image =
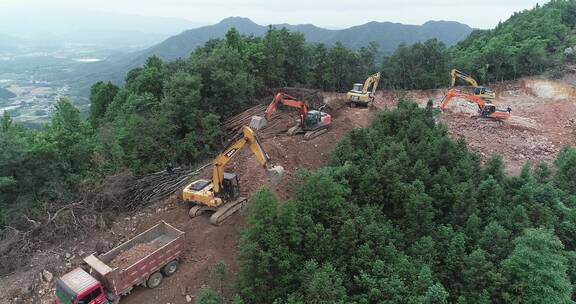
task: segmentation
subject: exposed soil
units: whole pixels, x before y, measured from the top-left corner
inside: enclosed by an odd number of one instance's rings
[[[119,217],[108,230],[81,236],[37,253],[29,268],[0,279],[0,303],[14,303],[14,298],[22,294],[30,294],[23,303],[50,303],[53,293],[49,287],[52,283],[39,283],[31,290],[22,290],[22,286],[37,278],[39,270],[48,269],[56,276],[60,275],[80,264],[82,256],[92,253],[95,245],[106,239],[105,246],[108,250],[163,220],[185,232],[186,249],[176,274],[164,280],[157,289],[135,288],[133,292],[121,301],[126,304],[169,303],[186,303],[186,295],[195,296],[200,288],[209,284],[211,267],[221,261],[228,265],[232,274],[238,273],[237,257],[240,232],[245,225],[242,215],[236,214],[219,226],[210,225],[208,214],[190,220],[187,213],[188,207],[178,201],[175,196],[141,210],[130,217]],[[552,161],[563,145],[576,143],[575,129],[576,95],[573,86],[564,81],[553,81],[531,78],[514,82],[508,82],[493,86],[497,93],[496,105],[503,107],[510,106],[513,110],[509,126],[502,127],[495,123],[471,117],[475,111],[457,109],[452,113],[441,113],[440,120],[454,137],[465,137],[470,147],[486,159],[495,153],[501,154],[510,173],[517,173],[526,161]],[[349,129],[368,125],[377,109],[396,107],[397,99],[395,92],[378,92],[374,108],[350,108],[344,104],[345,94],[324,93],[324,100],[328,105],[327,110],[334,118],[329,132],[306,142],[301,135],[289,136],[282,134],[267,136],[261,140],[272,160],[272,165],[282,165],[286,171],[286,176],[279,184],[269,185],[265,172],[247,148],[226,169],[239,175],[243,194],[249,196],[264,185],[269,187],[282,199],[288,198],[291,192],[290,181],[301,168],[315,169],[325,163],[332,148]],[[424,106],[430,98],[437,106],[447,90],[409,91],[408,95]],[[281,119],[286,119],[288,127],[295,117],[285,114]],[[468,107],[465,102],[459,101],[456,107]],[[204,179],[209,177],[210,172],[208,167],[203,174]]]
[[[554,160],[560,150],[566,145],[576,145],[576,139],[576,89],[569,76],[562,80],[550,80],[535,78],[530,78],[502,83],[492,86],[498,95],[494,103],[501,108],[512,107],[512,115],[508,126],[500,126],[495,122],[474,117],[477,113],[477,106],[462,100],[454,100],[451,109],[451,113],[442,113],[440,121],[448,126],[449,132],[456,137],[464,137],[472,150],[477,151],[485,160],[495,154],[500,154],[505,161],[507,173],[518,174],[525,163],[530,162],[533,166],[539,162],[550,162]],[[423,105],[431,98],[437,106],[447,90],[411,91],[409,95]]]
[[[109,264],[112,268],[116,268],[125,269],[139,261],[143,258],[155,251],[164,245],[162,242],[156,241],[152,241],[152,242],[137,244],[127,250],[122,252],[115,257]]]

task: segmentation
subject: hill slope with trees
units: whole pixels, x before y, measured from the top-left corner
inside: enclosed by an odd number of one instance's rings
[[[267,188],[252,198],[247,217],[249,226],[242,234],[240,252],[239,294],[244,303],[574,303],[573,285],[576,281],[576,236],[576,185],[572,176],[576,163],[576,150],[568,147],[559,155],[553,168],[543,164],[532,170],[528,164],[519,176],[507,176],[498,155],[481,166],[479,156],[468,151],[465,141],[450,139],[445,127],[435,124],[431,108],[421,110],[415,103],[402,101],[396,110],[380,112],[369,128],[354,130],[346,136],[332,153],[328,166],[317,171],[303,172],[291,200],[280,203]]]
[[[79,197],[85,185],[98,182],[104,176],[127,169],[138,174],[163,169],[168,159],[179,165],[191,165],[210,157],[224,144],[221,122],[253,105],[267,88],[302,85],[329,91],[348,89],[353,82],[376,70],[376,51],[374,47],[351,50],[338,43],[332,47],[307,43],[301,33],[272,29],[262,37],[245,37],[232,28],[224,39],[212,40],[196,50],[189,58],[166,63],[157,57],[150,57],[144,66],[132,70],[126,75],[125,84],[122,88],[108,82],[98,82],[91,87],[91,106],[88,120],[83,122],[80,112],[67,100],[59,101],[51,122],[41,131],[28,130],[12,122],[9,113],[5,112],[0,131],[0,142],[6,143],[0,157],[0,226],[19,223],[24,230],[28,224],[22,214],[33,217],[42,217],[41,210],[48,204],[63,204]]]
[[[382,66],[384,85],[390,88],[405,89],[423,89],[447,86],[449,69],[457,68],[470,74],[483,83],[514,79],[524,76],[540,74],[551,69],[556,70],[566,63],[571,64],[576,62],[576,52],[566,52],[576,46],[576,0],[554,0],[542,5],[516,13],[507,20],[491,30],[475,30],[464,40],[451,47],[432,41],[410,45],[403,44],[391,55],[384,59]]]

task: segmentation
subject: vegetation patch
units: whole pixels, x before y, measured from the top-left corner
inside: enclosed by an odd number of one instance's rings
[[[328,166],[317,171],[303,172],[292,199],[281,203],[265,188],[252,198],[248,216],[249,227],[242,233],[240,255],[239,293],[245,303],[545,303],[572,303],[573,292],[572,285],[576,280],[576,240],[574,233],[576,226],[576,187],[573,176],[576,165],[576,149],[564,148],[553,167],[542,164],[532,170],[528,164],[519,176],[506,176],[498,155],[482,166],[479,157],[469,151],[464,141],[450,139],[444,126],[435,124],[430,108],[421,110],[415,103],[402,101],[397,109],[380,113],[369,128],[353,130],[344,138],[333,152]]]

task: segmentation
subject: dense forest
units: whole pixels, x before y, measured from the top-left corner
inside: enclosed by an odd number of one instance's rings
[[[450,68],[458,68],[472,75],[481,82],[485,83],[518,78],[522,76],[538,74],[559,68],[564,63],[576,63],[576,0],[553,0],[542,6],[516,13],[506,21],[499,24],[495,29],[474,31],[465,40],[450,48],[434,40],[410,45],[402,45],[392,54],[383,59],[382,68],[385,87],[400,89],[427,89],[447,86],[449,82],[447,76]]]
[[[461,303],[573,303],[576,280],[576,149],[566,147],[552,165],[525,166],[520,176],[505,175],[502,160],[496,155],[483,165],[478,155],[470,151],[464,141],[449,138],[446,127],[435,123],[432,106],[420,110],[412,101],[402,100],[397,109],[379,112],[369,128],[352,130],[337,145],[325,167],[315,171],[304,171],[295,179],[292,199],[281,202],[266,188],[252,197],[245,214],[248,225],[240,239],[240,271],[232,288],[223,294],[223,287],[202,290],[197,299],[198,304],[221,303],[233,293],[233,303]],[[434,88],[447,85],[449,68],[459,67],[486,83],[541,73],[576,60],[576,55],[565,50],[576,45],[576,0],[556,0],[517,14],[493,29],[475,31],[465,40],[450,49],[436,40],[402,46],[381,61],[375,44],[353,51],[338,43],[333,46],[306,43],[302,34],[272,28],[262,37],[243,36],[232,28],[224,38],[209,41],[186,58],[167,63],[153,56],[142,66],[127,73],[123,87],[100,81],[91,88],[91,109],[87,120],[67,98],[57,102],[51,122],[41,130],[30,130],[14,122],[7,111],[0,120],[0,229],[10,226],[26,231],[32,219],[40,219],[47,204],[65,204],[79,198],[83,189],[112,174],[127,170],[140,174],[162,169],[169,159],[180,165],[190,165],[211,157],[223,145],[222,121],[258,102],[268,89],[286,86],[298,86],[343,92],[375,71],[383,71],[383,87],[398,89]]]
[[[320,170],[302,172],[291,201],[279,202],[270,190],[264,189],[252,197],[246,216],[250,226],[242,232],[239,258],[241,267],[238,277],[235,303],[560,303],[574,303],[573,286],[576,282],[576,182],[573,177],[576,172],[576,149],[566,148],[559,155],[553,167],[542,164],[533,169],[527,164],[518,177],[504,174],[502,160],[497,155],[482,165],[477,154],[470,153],[464,140],[451,140],[444,125],[435,125],[432,108],[422,109],[412,102],[401,100],[398,109],[380,112],[368,128],[354,130],[345,136],[331,154],[329,164]],[[197,303],[223,303],[223,295],[206,288]]]
[[[41,131],[29,130],[13,122],[8,111],[2,117],[0,135],[0,191],[0,227],[11,224],[25,230],[29,223],[21,214],[31,217],[42,214],[45,203],[65,203],[77,198],[83,187],[96,182],[104,176],[125,170],[141,173],[162,169],[170,159],[177,165],[190,165],[210,157],[224,143],[220,126],[222,121],[256,103],[258,98],[267,94],[267,89],[286,86],[305,86],[331,91],[345,91],[355,81],[376,70],[376,45],[353,51],[339,44],[329,48],[322,45],[307,44],[302,34],[272,28],[262,37],[245,37],[232,28],[223,39],[212,40],[193,52],[189,58],[166,63],[156,57],[149,58],[144,66],[132,70],[127,74],[124,87],[120,87],[108,82],[98,82],[91,87],[91,106],[88,119],[84,122],[79,111],[66,99],[59,101],[55,108],[51,122]]]
[[[408,89],[438,87],[448,83],[448,69],[454,65],[473,73],[482,81],[506,79],[539,72],[575,58],[564,51],[565,47],[576,44],[574,40],[576,0],[558,0],[517,14],[493,30],[475,32],[466,40],[449,49],[435,40],[399,47],[397,51],[383,59],[377,58],[378,46],[373,44],[353,51],[338,43],[333,46],[307,43],[302,34],[284,29],[270,29],[263,37],[243,36],[232,28],[223,39],[212,40],[194,51],[188,58],[166,63],[156,57],[149,58],[145,65],[128,72],[122,88],[106,81],[92,85],[90,115],[86,121],[69,100],[63,99],[56,105],[51,122],[39,131],[27,129],[13,122],[7,111],[0,120],[0,217],[0,229],[12,225],[19,229],[26,229],[30,222],[26,219],[42,215],[45,204],[62,204],[78,198],[82,188],[98,182],[102,177],[125,170],[141,173],[162,169],[169,159],[180,165],[190,165],[210,157],[223,143],[221,124],[223,120],[254,104],[268,89],[286,86],[301,86],[329,91],[345,92],[351,88],[351,84],[378,70],[383,70],[383,87]],[[508,39],[506,47],[501,47],[502,39]],[[513,51],[497,53],[509,49]]]

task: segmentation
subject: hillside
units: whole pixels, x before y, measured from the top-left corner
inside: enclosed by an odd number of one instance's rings
[[[340,30],[331,30],[318,27],[311,24],[296,25],[284,24],[271,25],[277,28],[285,27],[289,30],[303,33],[308,42],[319,43],[330,45],[340,41],[346,46],[352,48],[358,48],[362,46],[366,46],[371,42],[377,42],[382,52],[391,52],[401,43],[411,43],[436,38],[449,45],[454,44],[461,40],[465,39],[472,30],[469,26],[457,22],[439,21],[430,21],[420,26],[386,22],[372,22]],[[223,37],[230,28],[235,27],[241,34],[261,36],[268,30],[268,26],[259,25],[247,18],[235,17],[229,17],[214,25],[192,29],[171,37],[163,42],[137,54],[132,64],[143,63],[146,58],[156,55],[163,59],[172,60],[181,57],[187,57],[190,52],[210,39]]]
[[[457,22],[445,21],[429,21],[422,25],[408,25],[397,23],[374,21],[361,25],[339,30],[331,30],[318,27],[311,24],[292,25],[284,23],[271,26],[278,28],[286,28],[291,31],[297,31],[303,33],[307,42],[320,43],[331,45],[337,42],[341,42],[346,46],[355,49],[367,45],[371,42],[376,42],[379,46],[379,51],[386,53],[392,52],[401,43],[411,43],[436,38],[448,45],[452,45],[466,38],[473,30],[468,26]],[[155,55],[168,61],[178,58],[187,58],[193,50],[211,39],[223,37],[230,28],[234,27],[242,34],[248,35],[261,36],[267,32],[268,26],[256,24],[248,18],[234,17],[229,17],[216,24],[187,30],[145,50],[110,58],[103,62],[95,65],[71,77],[88,85],[98,80],[110,80],[118,83],[122,82],[125,74],[131,69],[143,65],[148,57]]]
[[[88,253],[108,251],[163,220],[186,233],[176,275],[164,278],[158,288],[135,288],[121,300],[123,304],[192,303],[202,304],[319,303],[459,303],[576,303],[576,148],[576,72],[570,70],[576,59],[565,51],[576,44],[576,0],[555,0],[515,15],[492,30],[475,31],[457,45],[448,46],[436,39],[400,46],[381,63],[382,56],[373,48],[308,43],[348,31],[351,43],[375,36],[361,30],[326,30],[310,25],[297,26],[318,36],[306,36],[294,30],[266,29],[261,38],[241,34],[263,29],[247,19],[229,18],[224,21],[242,25],[228,30],[224,38],[200,45],[184,60],[167,61],[154,56],[122,76],[124,85],[100,82],[92,84],[88,120],[67,98],[55,103],[49,124],[39,130],[29,130],[14,122],[7,111],[0,120],[0,234],[0,303],[54,303],[54,279],[81,265]],[[218,226],[211,225],[208,214],[189,217],[190,202],[182,201],[182,187],[195,180],[212,178],[214,157],[221,151],[229,159],[224,171],[237,174],[240,195],[249,199],[246,208]],[[293,94],[287,88],[314,93],[324,104],[310,107],[325,112],[326,134],[310,139],[287,131],[300,120],[302,130],[316,121],[283,107],[267,118],[266,126],[257,130],[258,140],[270,161],[264,165],[246,149],[240,153],[242,141],[236,130],[264,112],[274,95],[281,91],[308,102],[312,94]],[[468,71],[495,91],[494,106],[504,109],[511,106],[510,118],[498,122],[484,118],[482,102],[456,98],[443,111],[437,107],[445,98],[452,66]],[[349,107],[346,92],[356,82],[377,71],[384,73],[371,107]],[[272,184],[264,169],[280,164],[286,173],[280,182]],[[229,201],[225,183],[220,187],[205,187],[202,191]],[[192,38],[179,40],[176,35],[168,46],[173,53],[181,51]],[[107,63],[115,73],[129,65],[117,58]],[[95,64],[89,72],[101,76]],[[58,291],[61,303],[69,300]]]

